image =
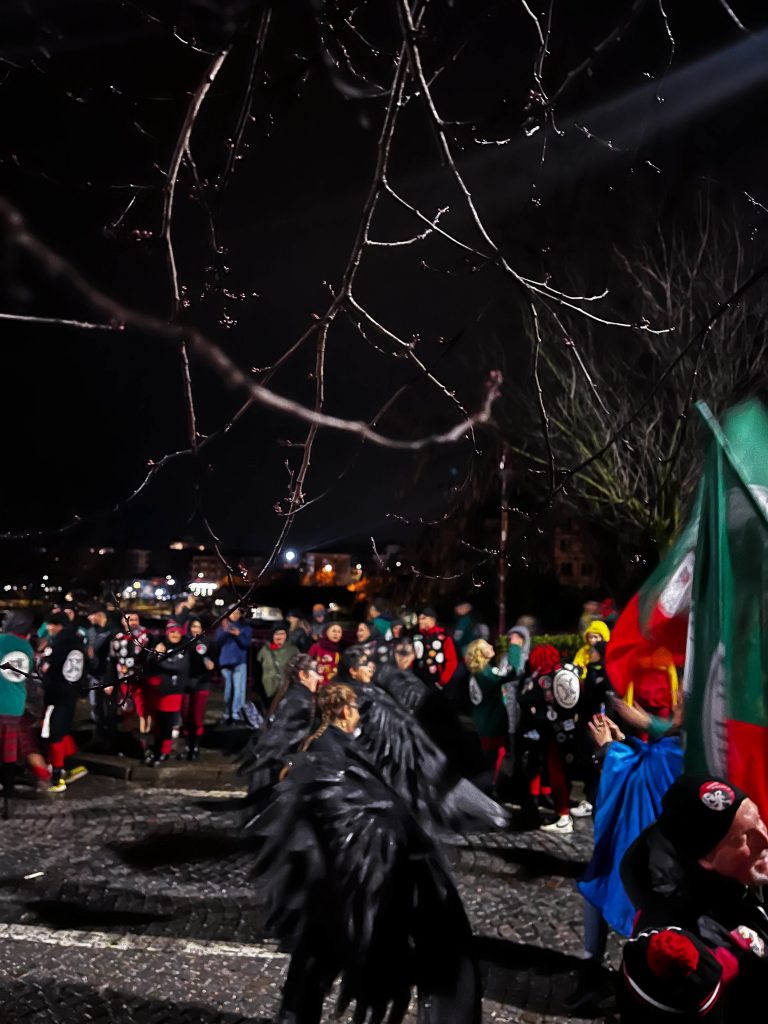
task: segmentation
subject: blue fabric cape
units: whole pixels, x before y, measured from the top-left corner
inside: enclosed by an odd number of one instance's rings
[[[595,844],[592,858],[578,887],[584,897],[599,910],[610,927],[625,937],[631,934],[635,910],[624,890],[619,871],[624,853],[641,832],[657,818],[661,810],[661,798],[683,768],[683,749],[679,737],[669,737],[649,745],[635,739],[612,743],[605,757],[598,793],[594,824]]]

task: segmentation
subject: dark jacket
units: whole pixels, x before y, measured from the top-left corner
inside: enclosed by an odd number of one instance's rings
[[[308,749],[313,754],[323,754],[329,761],[343,765],[348,759],[350,746],[353,741],[353,736],[330,724],[327,729],[317,739],[313,741]]]
[[[112,668],[110,663],[111,643],[114,633],[114,626],[108,621],[104,627],[90,625],[87,631],[88,653],[88,669],[92,676],[100,682],[106,682]]]
[[[255,734],[248,747],[240,771],[248,777],[249,799],[250,806],[246,814],[246,820],[252,817],[263,804],[271,787],[277,783],[281,769],[288,763],[315,726],[316,716],[315,695],[298,681],[289,686],[273,715],[266,721],[264,730]]]
[[[166,651],[158,660],[156,671],[159,678],[159,692],[162,697],[182,692],[190,686],[190,647],[184,647],[189,638],[183,638],[177,645],[165,641]]]
[[[55,705],[62,702],[75,702],[84,685],[86,677],[86,639],[76,625],[70,625],[63,628],[50,642],[44,650],[40,665],[40,672],[43,678],[45,701],[47,705]]]
[[[748,888],[682,859],[656,825],[649,827],[631,845],[622,862],[621,873],[626,892],[639,911],[632,938],[625,948],[620,991],[623,1024],[655,1024],[673,1020],[685,1022],[701,1019],[700,1014],[668,1012],[688,999],[696,1006],[708,1001],[705,1021],[729,1024],[759,1019],[768,983],[768,960],[751,951],[736,929],[749,929],[768,946],[768,922],[761,889]],[[696,969],[675,978],[672,992],[665,989],[670,983],[648,970],[647,950],[655,932],[682,929],[703,946]]]
[[[440,688],[446,685],[451,679],[458,665],[458,658],[453,640],[442,626],[437,625],[431,629],[414,635],[413,642],[417,655],[413,670],[416,675],[424,681]]]
[[[212,671],[205,664],[206,660],[216,663],[217,655],[216,645],[204,634],[196,638],[195,642],[189,647],[189,660],[188,677],[185,688],[190,692],[195,691],[206,691],[210,689]]]

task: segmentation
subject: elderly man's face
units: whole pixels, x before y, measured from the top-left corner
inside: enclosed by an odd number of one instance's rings
[[[755,803],[747,798],[739,808],[728,833],[709,855],[698,862],[702,867],[747,886],[756,886],[768,884],[768,832]]]

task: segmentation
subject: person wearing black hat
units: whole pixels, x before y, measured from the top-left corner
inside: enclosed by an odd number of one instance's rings
[[[310,626],[301,610],[299,609],[290,609],[286,617],[289,629],[288,636],[288,643],[295,647],[301,653],[307,653],[312,642]]]
[[[49,644],[43,650],[39,665],[39,672],[43,680],[44,696],[46,711],[41,737],[49,740],[49,760],[52,768],[50,792],[65,793],[67,785],[87,774],[85,766],[74,767],[65,774],[64,769],[65,759],[75,753],[76,747],[71,732],[79,692],[86,679],[86,640],[76,625],[64,611],[49,613],[46,622]]]
[[[416,653],[416,659],[413,670],[419,678],[440,690],[449,683],[458,666],[458,658],[453,640],[444,627],[438,625],[436,609],[426,605],[418,614],[418,631],[412,639]]]
[[[662,800],[662,812],[656,822],[642,833],[626,853],[622,863],[622,881],[638,912],[633,935],[624,949],[620,987],[621,1021],[625,1024],[653,1024],[664,1021],[716,1021],[727,1024],[758,1019],[768,979],[768,920],[761,887],[768,884],[768,830],[755,803],[739,788],[719,776],[681,776],[670,787]]]

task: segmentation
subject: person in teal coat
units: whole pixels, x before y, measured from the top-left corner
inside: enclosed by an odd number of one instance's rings
[[[9,815],[9,801],[15,784],[16,763],[21,755],[27,752],[24,745],[24,735],[20,727],[20,721],[25,709],[27,690],[27,681],[34,670],[34,652],[28,641],[12,633],[0,633],[0,779],[3,791],[3,818],[7,819]]]
[[[493,663],[495,652],[491,644],[483,639],[476,639],[468,645],[464,658],[469,674],[469,694],[472,718],[479,737],[486,766],[494,771],[494,781],[508,744],[508,717],[501,690],[512,670],[506,665],[496,668]]]

